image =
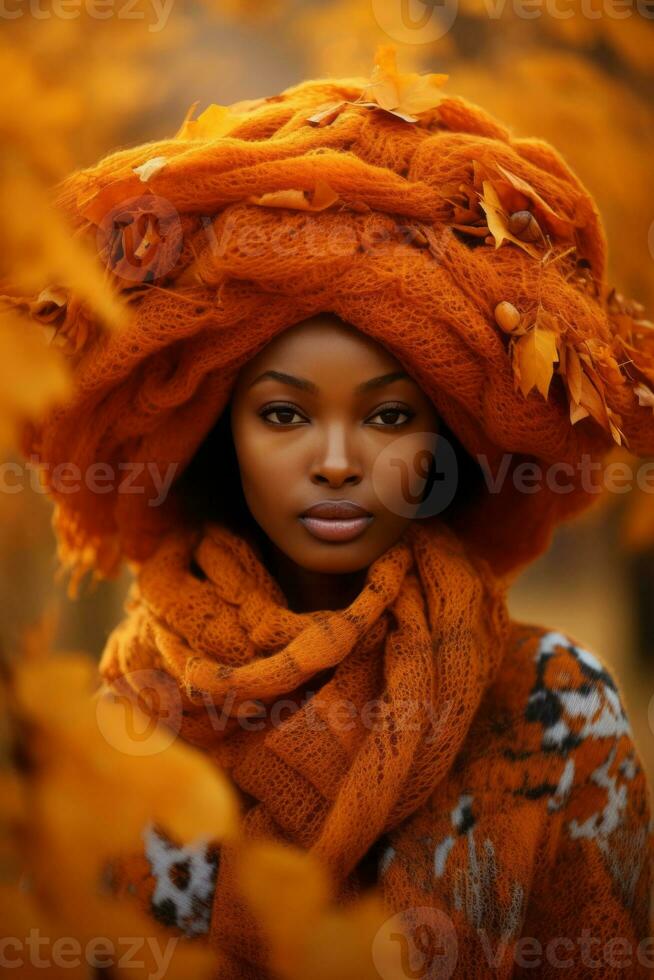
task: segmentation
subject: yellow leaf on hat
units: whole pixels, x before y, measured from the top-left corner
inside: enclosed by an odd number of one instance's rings
[[[197,105],[197,101],[191,107],[179,130],[175,135],[175,139],[216,139],[226,135],[246,117],[245,113],[234,111],[233,106],[227,106],[212,104],[205,109],[196,120],[190,118]]]
[[[637,396],[638,400],[640,406],[650,407],[654,410],[654,392],[646,384],[640,383],[634,387],[634,391]]]
[[[564,238],[571,236],[574,230],[574,222],[556,213],[551,207],[528,182],[509,171],[498,163],[497,167],[506,178],[513,189],[518,191],[527,197],[535,208],[538,217],[545,220],[552,232]]]
[[[517,363],[518,385],[525,398],[535,386],[546,400],[554,369],[554,363],[558,361],[557,335],[555,331],[548,328],[535,325],[532,329],[517,340],[514,347],[514,363]]]
[[[480,198],[480,204],[486,214],[488,229],[495,239],[495,248],[499,248],[506,239],[517,245],[534,258],[538,258],[540,254],[538,248],[528,242],[520,240],[509,231],[508,224],[509,216],[502,206],[499,196],[491,181],[483,181],[483,192]]]
[[[444,97],[440,88],[448,78],[448,74],[432,73],[421,74],[416,72],[401,73],[397,67],[395,46],[391,44],[377,46],[373,70],[369,79],[365,80],[359,99],[324,104],[306,120],[311,124],[322,126],[329,125],[347,105],[372,109],[380,109],[410,123],[418,123],[418,116],[436,107]]]
[[[316,183],[315,189],[311,200],[307,199],[305,190],[289,189],[283,189],[248,198],[249,203],[268,207],[289,208],[297,210],[314,211],[324,210],[339,200],[339,196],[330,186],[327,182],[319,179]]]
[[[450,77],[446,74],[430,73],[422,75],[416,72],[402,73],[397,69],[395,45],[390,44],[378,46],[375,56],[375,63],[369,84],[362,93],[361,98],[362,102],[370,102],[409,121],[417,121],[414,117],[437,106],[444,96],[439,87]]]

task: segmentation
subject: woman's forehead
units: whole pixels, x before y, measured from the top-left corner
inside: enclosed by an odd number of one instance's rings
[[[319,374],[332,366],[341,369],[345,366],[353,384],[368,378],[358,377],[360,373],[400,371],[402,367],[396,358],[381,344],[371,337],[332,314],[318,314],[286,328],[274,338],[244,366],[239,377],[240,381],[249,384],[259,374],[269,368],[299,373],[303,370]]]

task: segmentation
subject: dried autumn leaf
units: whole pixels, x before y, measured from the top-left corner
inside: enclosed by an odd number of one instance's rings
[[[541,221],[545,220],[549,229],[559,237],[568,238],[573,235],[575,226],[573,222],[558,215],[528,182],[509,171],[498,163],[497,167],[509,183],[511,187],[525,195],[530,199],[532,205],[536,205],[536,212]]]
[[[565,361],[565,376],[569,393],[574,403],[579,403],[581,398],[582,390],[582,369],[579,357],[574,347],[570,346],[566,348]]]
[[[29,308],[32,315],[38,318],[40,323],[47,322],[56,317],[66,305],[68,300],[68,296],[66,290],[54,287],[49,287],[42,290],[34,302],[30,304]]]
[[[589,416],[589,411],[579,403],[575,402],[571,402],[569,415],[572,426],[582,419]]]
[[[361,95],[355,100],[343,100],[339,102],[327,103],[306,119],[312,125],[324,126],[330,124],[347,105],[371,109],[380,109],[408,123],[417,123],[421,114],[434,108],[442,101],[443,95],[440,88],[448,78],[447,74],[430,73],[422,74],[414,72],[402,73],[397,69],[395,45],[378,45],[375,55],[374,66],[370,78],[364,81]]]
[[[329,125],[339,114],[346,105],[355,103],[345,101],[328,103],[321,107],[306,120],[312,125],[323,126]]]
[[[622,421],[621,417],[607,407],[607,414],[609,429],[614,440],[618,446],[624,445],[628,447],[628,442],[625,434],[618,424]]]
[[[488,235],[488,228],[485,226],[480,226],[461,224],[456,223],[450,226],[455,229],[466,233],[474,237],[483,238],[485,239]]]
[[[580,357],[581,377],[581,388],[580,403],[599,424],[608,431],[610,430],[608,415],[604,397],[601,391],[601,382],[587,365],[585,370]],[[592,379],[589,375],[589,370],[593,376]]]
[[[153,158],[138,166],[133,168],[134,173],[138,175],[140,180],[143,182],[149,181],[151,177],[161,171],[168,161],[166,157],[162,156]]]
[[[518,385],[525,398],[535,386],[547,400],[554,367],[554,363],[558,361],[557,335],[555,331],[547,328],[535,325],[532,329],[515,341],[513,350],[514,362],[517,366]]]
[[[637,396],[639,405],[643,407],[651,407],[654,413],[654,391],[642,382],[634,387],[634,392]]]
[[[267,193],[260,196],[252,196],[247,199],[249,203],[267,207],[290,208],[295,210],[316,211],[325,210],[339,200],[339,196],[326,181],[318,179],[311,200],[307,199],[305,190],[286,189]]]
[[[529,243],[521,240],[510,233],[508,226],[509,216],[503,207],[496,191],[491,181],[483,181],[483,192],[480,198],[480,204],[486,214],[488,230],[495,240],[495,249],[499,248],[506,239],[517,245],[534,258],[538,258],[540,253],[536,247]]]
[[[190,118],[197,105],[197,101],[190,108],[185,119],[173,138],[182,140],[199,139],[207,140],[220,138],[226,135],[247,117],[247,112],[241,112],[228,105],[211,104],[200,115],[196,120]]]
[[[362,93],[359,101],[363,104],[369,103],[410,122],[417,122],[417,116],[437,106],[444,96],[440,89],[449,76],[445,74],[430,73],[423,75],[414,72],[402,73],[397,69],[395,45],[390,44],[378,46],[375,56],[375,63],[369,84]]]
[[[584,349],[581,354],[582,359],[595,371],[603,383],[612,386],[620,386],[626,383],[626,379],[609,345],[603,341],[593,338],[589,338],[584,341]]]

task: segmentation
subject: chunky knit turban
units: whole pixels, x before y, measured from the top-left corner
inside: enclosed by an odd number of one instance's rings
[[[59,462],[74,462],[83,470],[100,461],[129,475],[130,489],[65,493],[52,485],[60,559],[81,574],[87,568],[104,577],[114,576],[122,559],[144,560],[175,521],[178,503],[172,491],[161,506],[148,506],[158,493],[152,467],[163,477],[172,461],[178,478],[225,407],[239,368],[279,332],[316,312],[333,312],[386,347],[422,387],[468,453],[484,462],[489,482],[509,463],[500,492],[485,488],[457,518],[459,534],[500,573],[513,573],[545,549],[555,525],[594,501],[579,461],[600,461],[616,442],[643,456],[654,450],[654,344],[642,308],[610,289],[606,281],[606,241],[594,200],[559,154],[542,140],[517,138],[479,107],[443,91],[444,76],[398,73],[392,48],[379,48],[371,78],[308,80],[272,96],[224,106],[212,105],[195,120],[192,110],[175,137],[114,152],[90,168],[73,173],[57,187],[56,206],[71,220],[75,235],[91,240],[130,313],[124,329],[107,333],[73,294],[47,292],[28,303],[31,314],[48,320],[68,347],[77,384],[75,399],[26,431],[23,448],[48,464],[45,480]],[[527,493],[511,476],[524,461],[566,468]]]

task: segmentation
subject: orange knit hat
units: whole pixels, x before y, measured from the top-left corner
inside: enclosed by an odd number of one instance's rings
[[[116,575],[121,559],[144,560],[177,518],[174,492],[159,506],[150,506],[171,463],[178,477],[224,408],[241,365],[283,329],[319,311],[335,313],[385,346],[422,387],[472,457],[484,456],[491,480],[511,453],[501,493],[483,492],[458,519],[457,531],[498,573],[513,573],[545,549],[555,525],[597,499],[582,478],[580,459],[601,460],[616,441],[640,456],[654,452],[654,333],[637,304],[627,302],[606,284],[606,240],[594,200],[555,150],[540,139],[518,139],[479,107],[443,93],[444,75],[398,74],[392,45],[378,49],[372,78],[308,80],[271,97],[209,108],[195,120],[188,117],[175,137],[115,152],[94,166],[71,174],[57,189],[57,206],[69,217],[77,234],[93,240],[131,314],[126,329],[106,334],[75,296],[54,312],[51,303],[35,300],[28,304],[34,317],[58,317],[58,334],[68,342],[77,385],[75,399],[26,430],[22,448],[47,464],[45,480],[54,498],[60,561],[76,569],[71,590],[87,568],[104,578]],[[62,492],[48,481],[55,466],[66,461],[85,469],[101,461],[125,478],[100,494],[82,483],[77,493]],[[536,493],[520,491],[511,476],[523,462],[566,465],[567,493],[546,479]]]

